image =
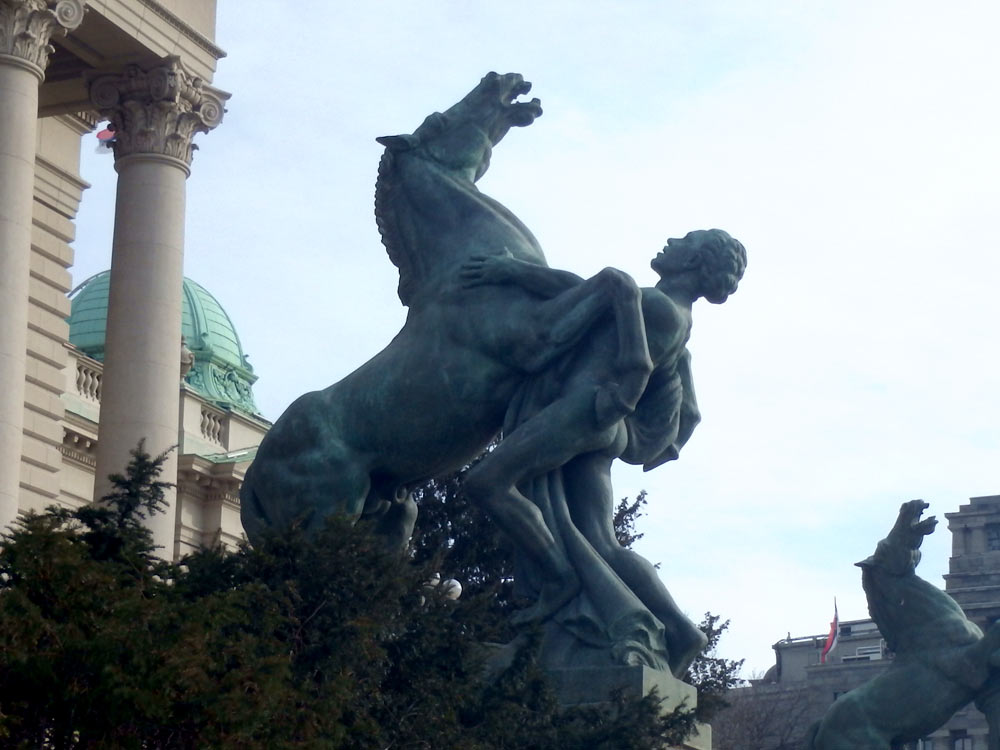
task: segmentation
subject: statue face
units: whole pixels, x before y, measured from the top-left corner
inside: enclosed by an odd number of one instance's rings
[[[735,291],[743,273],[743,263],[738,259],[736,251],[738,243],[727,234],[718,230],[695,230],[680,238],[670,238],[663,250],[651,261],[651,266],[663,279],[668,277],[677,281],[686,275],[690,278],[686,284],[695,297],[702,297],[715,304],[722,303]]]
[[[651,268],[661,276],[670,275],[694,266],[693,262],[697,256],[697,246],[691,239],[694,232],[690,232],[683,238],[669,238],[667,243],[651,262]]]

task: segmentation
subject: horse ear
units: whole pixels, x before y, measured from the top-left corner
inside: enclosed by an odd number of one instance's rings
[[[376,138],[376,141],[391,151],[397,152],[410,150],[416,147],[418,143],[418,139],[411,134],[403,134],[405,135],[384,136]]]

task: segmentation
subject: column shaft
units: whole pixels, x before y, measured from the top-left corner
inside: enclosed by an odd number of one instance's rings
[[[169,57],[148,68],[130,65],[118,73],[99,75],[90,82],[90,96],[97,109],[110,118],[116,136],[114,145],[118,183],[97,457],[95,498],[101,498],[111,488],[106,476],[124,470],[131,450],[144,438],[146,452],[156,455],[177,444],[179,438],[181,327],[185,201],[185,185],[193,150],[192,138],[195,132],[207,132],[221,122],[227,95],[188,73],[177,57]],[[176,556],[176,490],[167,493],[167,511],[146,520],[164,559]],[[163,467],[162,480],[177,482],[177,454],[172,452]]]
[[[96,497],[102,497],[110,488],[107,475],[125,470],[130,451],[144,438],[146,451],[155,455],[177,444],[179,420],[179,356],[181,348],[181,299],[182,295],[186,165],[176,158],[150,154],[137,154],[117,160],[118,181],[97,461]],[[148,525],[165,558],[173,558],[177,499],[173,490],[168,495],[168,512],[149,519]],[[162,478],[175,482],[177,461],[175,451],[165,465]]]
[[[15,519],[18,511],[19,477],[22,447],[27,336],[29,271],[39,75],[28,65],[14,58],[0,55],[0,196],[0,531]]]

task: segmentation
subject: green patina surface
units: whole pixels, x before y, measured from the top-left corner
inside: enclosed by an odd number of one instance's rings
[[[268,529],[294,524],[319,532],[327,516],[367,517],[392,548],[404,549],[417,513],[409,489],[426,478],[450,473],[471,462],[501,430],[503,440],[465,475],[462,491],[510,537],[518,554],[517,590],[535,602],[511,617],[515,627],[534,622],[542,627],[538,663],[551,670],[643,666],[663,674],[683,675],[706,641],[702,632],[679,610],[651,563],[622,548],[612,532],[616,499],[610,469],[617,458],[651,469],[676,458],[699,420],[687,348],[695,300],[721,303],[736,290],[747,261],[744,246],[722,230],[698,230],[670,240],[649,264],[660,280],[641,289],[628,274],[609,268],[588,279],[548,266],[538,240],[513,213],[474,184],[487,171],[496,146],[511,128],[528,126],[543,113],[538,99],[520,100],[531,88],[520,75],[490,73],[456,105],[428,116],[412,133],[384,136],[375,194],[375,221],[391,261],[399,268],[399,297],[408,310],[404,327],[375,357],[326,389],[304,394],[287,409],[263,439],[241,489],[241,519],[252,544]],[[490,669],[501,670],[521,646],[518,638],[490,658]]]
[[[934,531],[937,521],[933,516],[923,519],[922,514],[929,504],[917,499],[902,504],[893,528],[877,545],[873,555],[858,563],[870,613],[894,657],[888,669],[868,682],[837,698],[822,719],[809,730],[806,750],[891,750],[925,738],[944,725],[955,713],[971,702],[986,714],[990,727],[990,748],[995,747],[995,732],[1000,723],[1000,623],[994,623],[985,633],[968,618],[957,602],[947,593],[916,575],[923,539]]]
[[[211,454],[199,454],[201,458],[215,464],[242,463],[247,463],[252,461],[255,457],[257,453],[257,448],[253,447],[247,449],[234,451]]]
[[[209,400],[224,408],[232,408],[251,415],[259,415],[251,389],[257,378],[244,352],[237,332],[228,314],[209,291],[186,277],[182,287],[182,334],[195,357],[194,366],[185,379],[189,385]],[[104,354],[110,280],[110,271],[104,271],[84,281],[71,294],[71,313],[68,319],[70,343],[94,359],[103,362]]]

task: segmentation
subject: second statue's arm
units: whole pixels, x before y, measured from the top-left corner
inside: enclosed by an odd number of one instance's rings
[[[556,269],[517,259],[507,253],[502,255],[482,255],[472,256],[461,268],[459,273],[463,286],[468,287],[493,284],[515,284],[528,291],[545,298],[552,298],[583,282],[582,278],[570,272]]]

